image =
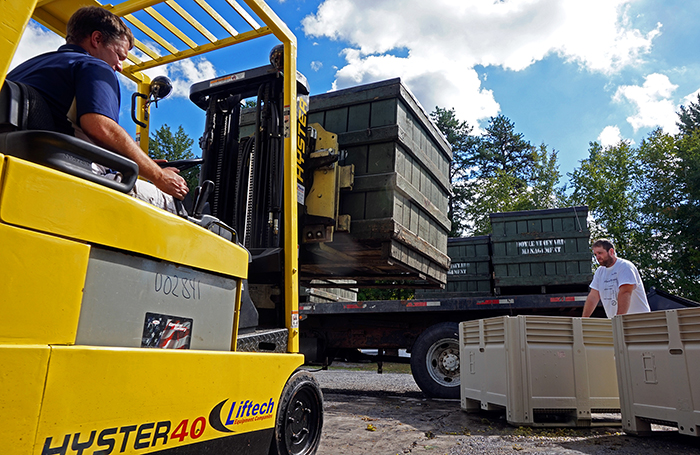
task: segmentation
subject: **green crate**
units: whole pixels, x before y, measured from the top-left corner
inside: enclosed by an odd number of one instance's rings
[[[583,288],[589,284],[592,278],[592,257],[590,249],[590,233],[587,226],[588,208],[583,207],[499,213],[490,215],[492,230],[492,259],[495,285],[497,289],[511,287],[578,286]]]
[[[415,293],[415,299],[451,298],[458,297],[492,295],[492,273],[490,253],[491,245],[489,236],[477,236],[475,237],[449,238],[447,250],[452,263],[447,276],[447,283],[444,290],[422,289],[417,289]]]
[[[409,273],[408,279],[421,279],[433,284],[444,284],[450,261],[446,253],[450,222],[447,216],[450,185],[449,176],[451,148],[412,95],[398,79],[380,82],[310,97],[308,124],[318,123],[327,130],[338,134],[339,147],[347,153],[343,164],[354,166],[354,189],[340,193],[340,213],[351,216],[350,234],[337,233],[331,246],[359,262],[370,262],[374,269],[391,274]],[[334,264],[323,264],[332,269]]]
[[[424,179],[432,181],[431,185],[439,187],[446,196],[450,189],[450,163],[452,158],[451,147],[410,92],[398,78],[310,97],[308,123],[319,123],[327,130],[337,133],[340,147],[348,151],[348,160],[356,165],[355,175],[359,176],[386,171],[403,172],[414,185],[419,188],[420,175],[413,176],[408,169],[397,169],[397,157],[394,152],[386,152],[392,148],[389,144],[398,144],[419,169]],[[371,144],[384,144],[376,147],[365,147]]]

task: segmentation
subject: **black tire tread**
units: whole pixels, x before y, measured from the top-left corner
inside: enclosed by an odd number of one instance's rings
[[[283,390],[275,420],[275,430],[270,450],[270,455],[290,455],[292,454],[286,446],[284,432],[280,430],[284,428],[286,412],[291,400],[296,393],[302,388],[310,387],[315,395],[316,394],[319,406],[318,427],[312,437],[311,443],[307,445],[304,451],[299,453],[294,453],[294,455],[314,455],[319,447],[323,423],[323,397],[321,389],[315,377],[309,372],[302,370],[296,370],[288,380]]]
[[[458,343],[459,324],[455,322],[443,322],[431,326],[422,333],[415,342],[411,351],[411,371],[414,379],[425,395],[432,398],[460,399],[460,388],[458,384],[453,387],[446,387],[434,381],[427,370],[426,363],[426,356],[433,343],[444,338],[455,338]]]

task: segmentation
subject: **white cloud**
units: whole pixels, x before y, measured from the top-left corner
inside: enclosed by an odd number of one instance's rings
[[[691,102],[697,104],[698,102],[698,97],[700,94],[700,88],[692,93],[683,98],[682,102],[681,100],[681,105],[688,107],[689,106]]]
[[[54,51],[59,47],[66,43],[64,39],[52,32],[44,29],[35,22],[31,20],[27,26],[16,51],[10,66],[10,70],[27,60],[33,57],[46,52]]]
[[[614,146],[618,144],[623,140],[621,134],[620,129],[616,126],[606,126],[603,130],[598,137],[598,141],[603,147],[607,147]]]
[[[477,72],[471,68],[464,68],[460,71],[441,71],[440,68],[448,67],[452,63],[436,58],[429,59],[417,58],[406,59],[390,55],[374,55],[363,58],[358,50],[346,49],[345,56],[348,64],[337,71],[333,89],[338,89],[401,76],[402,80],[410,89],[417,99],[421,101],[426,112],[430,112],[437,106],[448,108],[455,108],[460,119],[465,120],[471,125],[477,125],[478,120],[497,115],[499,111],[499,106],[490,90],[483,89]]]
[[[662,74],[655,73],[646,76],[645,81],[641,86],[629,85],[619,87],[613,97],[614,102],[630,102],[635,110],[635,114],[626,118],[635,131],[643,128],[661,127],[666,133],[673,134],[678,133],[677,120],[677,108],[671,96],[678,86],[671,83],[668,77]]]
[[[400,77],[431,111],[435,105],[448,108],[455,107],[459,118],[475,125],[477,121],[497,114],[500,108],[490,91],[484,90],[474,69],[475,65],[498,66],[517,72],[554,53],[589,70],[608,73],[638,62],[643,54],[649,51],[653,40],[660,32],[660,25],[653,30],[646,32],[631,28],[626,16],[626,6],[635,0],[591,0],[584,2],[565,0],[513,0],[496,2],[492,0],[386,0],[379,2],[344,0],[325,0],[315,13],[304,18],[302,24],[306,36],[321,37],[348,43],[343,53],[347,64],[337,72],[334,87],[340,88],[390,77]]]
[[[310,66],[313,71],[318,71],[323,67],[323,63],[319,61],[312,61]]]
[[[166,66],[167,76],[170,77],[173,83],[173,96],[189,97],[190,86],[194,83],[209,79],[214,79],[217,75],[216,70],[211,62],[203,58],[193,59],[181,60]]]

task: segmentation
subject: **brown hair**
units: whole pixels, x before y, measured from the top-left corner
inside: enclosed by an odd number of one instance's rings
[[[69,44],[78,44],[90,36],[95,31],[101,32],[105,40],[105,45],[123,37],[127,38],[130,50],[134,44],[134,38],[132,32],[118,16],[103,8],[95,6],[88,6],[80,8],[72,15],[67,24],[67,29],[66,42]]]
[[[610,250],[615,248],[613,242],[607,239],[603,238],[597,240],[593,243],[592,248],[601,247],[605,249],[605,250],[609,252]]]

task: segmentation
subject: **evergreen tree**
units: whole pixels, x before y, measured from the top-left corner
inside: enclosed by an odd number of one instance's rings
[[[450,168],[450,181],[452,185],[452,192],[448,197],[448,217],[451,222],[451,228],[449,236],[454,237],[459,235],[461,230],[460,226],[464,223],[464,212],[461,210],[465,196],[465,185],[468,179],[470,167],[468,161],[479,141],[477,137],[472,135],[473,127],[469,126],[466,121],[457,120],[454,108],[447,110],[437,106],[430,116],[433,121],[452,147],[452,160]]]
[[[154,159],[164,159],[170,161],[197,158],[191,150],[194,140],[188,136],[181,124],[178,128],[177,132],[173,135],[168,124],[163,124],[155,133],[150,136],[149,145],[149,156]],[[182,172],[181,175],[186,180],[188,187],[192,190],[198,185],[199,167],[195,166]]]
[[[504,116],[492,117],[483,135],[474,135],[472,127],[456,118],[454,110],[437,107],[430,116],[452,146],[453,154],[450,176],[453,189],[449,202],[449,217],[452,223],[451,236],[488,234],[491,230],[488,214],[498,212],[558,207],[563,197],[563,191],[559,186],[560,175],[556,151],[548,151],[546,144],[535,147],[525,140],[523,134],[515,132],[515,124]]]
[[[681,134],[685,135],[689,135],[700,127],[700,93],[698,93],[698,102],[690,102],[689,107],[682,106],[680,107],[679,118],[677,125],[680,129]]]
[[[488,178],[496,176],[499,171],[522,180],[524,185],[527,180],[527,174],[534,162],[533,153],[536,149],[525,139],[523,133],[515,133],[515,124],[505,116],[500,115],[490,119],[484,135],[479,138],[479,143],[474,152],[467,161],[472,171],[471,178]]]

